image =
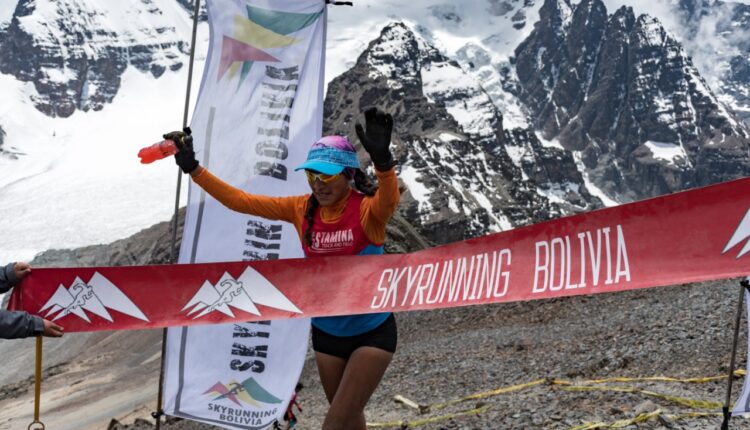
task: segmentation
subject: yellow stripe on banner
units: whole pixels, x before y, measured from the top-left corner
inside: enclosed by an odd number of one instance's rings
[[[229,69],[229,79],[233,79],[237,74],[242,63],[238,62],[233,62]]]
[[[474,415],[480,414],[488,410],[489,406],[485,405],[477,408],[428,418],[412,421],[396,421],[380,423],[376,422],[366,424],[367,428],[388,428],[392,427],[405,428],[410,428],[445,420],[463,416]]]
[[[234,38],[256,48],[265,49],[283,47],[298,43],[300,39],[279,34],[274,32],[255,23],[240,15],[235,15],[234,23],[235,25],[235,31]]]

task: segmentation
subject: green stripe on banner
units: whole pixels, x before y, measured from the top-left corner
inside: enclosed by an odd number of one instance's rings
[[[247,62],[243,62],[241,67],[240,78],[238,82],[238,88],[242,85],[245,80],[246,77],[251,69],[253,64],[254,64],[254,61],[245,61]]]
[[[293,13],[268,10],[247,5],[247,15],[250,20],[278,34],[287,35],[298,31],[316,22],[323,12],[323,10],[312,14]]]

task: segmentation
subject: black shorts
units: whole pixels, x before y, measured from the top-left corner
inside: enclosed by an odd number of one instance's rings
[[[341,337],[328,334],[313,326],[312,329],[312,342],[314,351],[346,359],[348,359],[354,351],[358,348],[367,346],[381,349],[391,353],[395,352],[397,344],[397,328],[395,318],[392,313],[384,322],[372,330],[358,335],[347,337]]]

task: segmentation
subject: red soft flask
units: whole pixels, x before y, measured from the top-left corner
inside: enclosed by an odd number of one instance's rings
[[[170,140],[163,140],[152,145],[141,149],[138,153],[138,156],[142,164],[148,164],[175,154],[179,151],[174,141]]]

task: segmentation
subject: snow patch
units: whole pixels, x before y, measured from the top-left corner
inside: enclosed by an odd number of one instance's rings
[[[0,29],[1,29],[10,23],[13,14],[17,5],[18,0],[0,0]]]
[[[670,165],[676,166],[674,165],[683,164],[679,162],[689,159],[688,158],[686,151],[680,144],[651,141],[646,141],[643,145],[651,151],[653,158],[666,161]]]
[[[443,132],[438,136],[438,140],[445,143],[448,143],[461,140],[461,138],[457,136],[456,136],[452,133]]]
[[[506,145],[505,148],[507,153],[511,159],[514,165],[520,168],[522,164],[521,165],[521,161],[527,153],[527,149],[522,146]]]
[[[572,154],[578,170],[581,174],[585,185],[590,194],[600,199],[605,206],[608,207],[618,206],[620,203],[610,197],[601,189],[592,182],[590,178],[587,170],[582,160],[580,151],[573,151]]]
[[[399,173],[399,178],[404,182],[413,198],[418,201],[418,208],[420,212],[430,211],[432,206],[429,201],[430,191],[419,179],[421,176],[419,172],[412,166],[404,166]]]
[[[490,233],[498,232],[508,230],[513,228],[509,221],[503,216],[499,217],[495,214],[493,205],[485,195],[476,191],[470,191],[470,193],[481,207],[486,211],[490,218],[495,220],[497,222],[487,226]]]
[[[140,164],[137,154],[138,150],[159,140],[165,129],[178,128],[182,120],[182,110],[173,107],[174,94],[184,90],[187,68],[177,73],[166,73],[158,80],[131,67],[122,75],[122,88],[112,103],[100,111],[76,112],[69,118],[50,118],[39,112],[29,102],[0,104],[0,117],[7,132],[5,145],[22,154],[17,161],[0,157],[0,202],[0,219],[10,221],[0,223],[0,237],[4,237],[0,261],[30,260],[36,253],[53,248],[71,248],[109,242],[129,236],[153,224],[170,219],[173,213],[177,169],[170,159],[147,165]],[[0,75],[0,92],[13,100],[27,100],[35,91],[32,83],[22,83],[7,75]],[[187,187],[183,184],[181,201],[185,202]],[[204,63],[196,64],[196,72],[199,77]],[[195,79],[193,95],[197,95],[199,82]]]
[[[61,69],[57,68],[42,67],[40,70],[41,73],[45,75],[50,82],[59,83],[64,83],[74,79],[78,76],[75,70],[65,68]]]
[[[462,127],[465,132],[474,134],[483,137],[490,137],[494,135],[495,107],[488,95],[484,92],[479,83],[461,69],[448,63],[426,64],[421,71],[424,94],[432,103],[443,102],[448,112]],[[459,101],[453,95],[457,93],[470,96]]]
[[[567,195],[571,193],[578,194],[580,190],[580,186],[577,184],[569,182],[563,183],[550,183],[546,184],[546,188],[538,187],[536,189],[537,194],[544,197],[552,203],[563,204],[567,204],[568,202]]]
[[[544,147],[548,147],[560,149],[566,151],[567,151],[557,139],[549,140],[544,139],[539,131],[536,131],[535,134],[537,138]]]

